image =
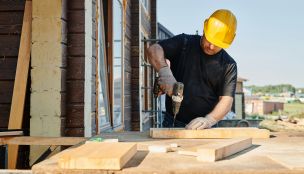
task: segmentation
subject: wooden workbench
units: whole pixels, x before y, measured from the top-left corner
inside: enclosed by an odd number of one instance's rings
[[[304,134],[288,133],[278,133],[274,134],[275,137],[268,139],[253,139],[253,147],[218,162],[210,163],[198,162],[194,157],[178,155],[177,152],[163,153],[148,153],[147,148],[148,145],[164,145],[172,143],[176,143],[182,147],[189,147],[221,140],[211,139],[166,139],[159,140],[149,138],[148,133],[128,132],[123,133],[115,133],[103,134],[103,137],[112,138],[117,138],[121,141],[138,142],[138,152],[126,165],[123,170],[119,171],[86,170],[68,170],[60,169],[57,164],[57,158],[65,152],[64,151],[54,156],[53,157],[33,166],[32,171],[34,174],[53,173],[66,173],[70,174],[87,173],[113,173],[126,174],[153,173],[174,174],[172,173],[187,174],[199,173],[210,174],[229,174],[233,173],[244,174],[250,174],[295,173],[304,173],[304,168],[300,167],[293,169],[289,168],[268,157],[270,154],[282,155],[287,159],[295,160],[295,163],[304,163]],[[296,154],[298,158],[292,159],[294,154]]]

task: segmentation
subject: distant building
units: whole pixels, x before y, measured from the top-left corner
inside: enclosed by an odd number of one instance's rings
[[[245,112],[248,114],[256,114],[260,115],[271,114],[272,112],[276,112],[284,109],[284,104],[283,102],[271,101],[265,101],[259,98],[255,97],[246,97],[245,102]]]
[[[174,36],[175,35],[166,28],[166,27],[159,23],[157,23],[158,25],[158,33],[157,31],[158,35],[158,39],[162,40],[170,38]]]
[[[247,79],[239,77],[237,79],[236,91],[234,99],[234,104],[232,108],[232,111],[236,113],[235,119],[241,119],[245,118],[245,112],[244,95],[244,89],[243,91],[244,86],[243,83],[248,80]]]

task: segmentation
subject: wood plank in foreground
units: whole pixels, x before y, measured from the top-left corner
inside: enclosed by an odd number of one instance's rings
[[[189,130],[182,128],[151,128],[150,131],[150,136],[153,138],[169,138],[180,139],[178,138],[185,139],[191,139],[202,138],[211,139],[232,138],[241,138],[245,137],[252,138],[269,138],[270,136],[270,131],[265,129],[251,128],[215,128],[199,130]]]
[[[64,154],[59,158],[58,163],[59,167],[65,169],[93,169],[114,170],[118,170],[122,169],[125,164],[134,156],[137,151],[137,147],[135,143],[123,143],[115,142],[117,143],[103,142],[91,142],[80,146],[77,148],[73,149],[68,152]]]

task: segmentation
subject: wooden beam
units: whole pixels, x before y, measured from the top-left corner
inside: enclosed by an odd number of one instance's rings
[[[252,146],[252,139],[250,138],[234,138],[236,139],[223,140],[220,142],[211,143],[199,146],[193,147],[191,149],[187,149],[178,151],[179,154],[187,155],[196,156],[198,161],[207,162],[214,162],[234,154],[248,148]]]
[[[32,1],[26,1],[25,5],[23,21],[21,36],[20,43],[16,73],[11,107],[10,114],[8,129],[18,129],[22,128],[23,116],[24,105],[29,68],[30,57],[31,41],[31,37],[32,15]],[[18,146],[12,145],[8,147],[8,169],[15,169],[17,161],[18,153]]]
[[[217,139],[226,138],[238,138],[242,137],[257,138],[269,138],[270,134],[269,130],[264,129],[252,128],[215,128],[200,130],[187,130],[183,128],[151,128],[150,131],[150,136],[153,138],[190,138],[188,139],[203,138]]]
[[[86,138],[82,137],[36,137],[26,136],[23,136],[19,137],[4,137],[0,138],[0,143],[1,141],[3,146],[3,144],[12,145],[35,145],[60,146],[70,146],[75,145],[79,143],[87,140]]]
[[[0,137],[9,136],[18,136],[23,135],[23,131],[3,131],[5,132],[0,132]]]
[[[94,169],[115,170],[119,170],[134,156],[137,151],[136,143],[122,143],[116,142],[118,143],[98,142],[91,142],[83,145],[77,148],[73,149],[59,157],[58,164],[60,168],[67,169]]]

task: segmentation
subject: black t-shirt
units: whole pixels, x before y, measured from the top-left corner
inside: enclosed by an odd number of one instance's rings
[[[176,119],[187,124],[193,119],[197,117],[204,117],[214,109],[219,100],[219,96],[229,96],[234,97],[237,79],[237,66],[235,61],[228,54],[224,49],[212,56],[205,54],[200,45],[201,36],[197,35],[191,35],[181,34],[169,39],[159,42],[163,49],[165,54],[165,58],[170,60],[172,73],[178,82],[184,83],[184,98],[182,102],[181,107]],[[172,102],[171,98],[167,96],[166,99],[166,110],[169,115],[172,115]]]

